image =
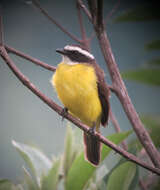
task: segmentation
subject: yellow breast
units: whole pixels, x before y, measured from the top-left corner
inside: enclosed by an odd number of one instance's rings
[[[102,110],[101,105],[98,94],[97,85],[97,80],[95,72],[93,67],[86,64],[82,64],[70,65],[64,63],[60,63],[57,68],[56,72],[53,76],[51,81],[53,85],[54,85],[59,98],[64,105],[66,107],[67,107],[72,114],[77,117],[81,120],[86,124],[93,127],[93,123],[99,124]]]

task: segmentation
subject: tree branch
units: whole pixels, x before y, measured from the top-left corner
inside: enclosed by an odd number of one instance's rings
[[[88,16],[89,19],[92,23],[92,18],[90,12],[89,11],[84,4],[82,0],[78,0],[78,3],[79,5],[87,16]]]
[[[104,21],[104,25],[106,25],[107,22],[112,15],[117,9],[120,4],[120,0],[118,0],[118,1],[114,6],[110,12],[109,12]],[[95,36],[95,32],[92,32],[89,38],[90,42]],[[90,20],[89,16],[87,15],[89,14],[85,14],[88,16],[89,20]],[[85,9],[87,7],[84,6],[83,8]],[[91,22],[92,22],[92,21],[91,20]]]
[[[111,76],[112,82],[112,84],[115,90],[116,94],[120,101],[123,107],[125,112],[129,119],[141,143],[144,147],[149,156],[156,167],[160,168],[160,154],[154,145],[148,133],[144,127],[133,105],[129,96],[128,95],[127,90],[123,81],[120,74],[119,70],[112,52],[111,48],[106,32],[103,26],[103,31],[99,30],[96,24],[94,27],[99,43],[101,49],[106,63]],[[93,14],[93,13],[94,12],[90,13]]]
[[[112,111],[111,109],[110,112],[110,118],[112,123],[115,128],[116,132],[119,133],[121,132],[120,127],[117,120],[116,120],[115,116]],[[124,141],[121,143],[123,148],[125,149],[123,150],[127,150],[128,148],[128,147],[125,141]]]
[[[5,49],[6,49],[8,53],[11,53],[21,57],[27,60],[32,62],[33,63],[46,69],[50,71],[51,71],[55,72],[56,68],[56,67],[49,65],[43,62],[28,55],[14,48],[7,45],[5,45]],[[115,90],[113,86],[111,85],[107,85],[109,86],[105,88],[109,88],[112,92],[115,92]]]
[[[97,4],[96,0],[86,0],[88,1],[88,5],[90,10],[91,17],[92,19],[91,20],[94,25],[97,23]]]
[[[107,36],[105,32],[101,33],[102,34],[97,33],[97,38],[98,36],[100,46],[106,62],[112,79],[112,83],[115,90],[116,88],[116,94],[118,97],[124,109],[124,110],[130,121],[140,141],[146,150],[146,151],[154,164],[156,167],[160,167],[160,157],[159,153],[156,149],[148,133],[144,127],[133,105],[129,96],[128,95],[127,90],[123,81],[120,75],[119,70],[115,62],[114,56],[113,56],[112,52]]]
[[[104,24],[106,24],[109,19],[117,9],[118,8],[120,4],[120,0],[117,0],[117,2],[113,7],[111,11],[109,12],[104,21]]]
[[[81,43],[81,40],[80,40],[75,36],[69,32],[60,24],[54,19],[50,16],[49,15],[46,10],[42,8],[37,0],[32,0],[33,4],[39,9],[44,16],[45,16],[54,24],[62,31],[66,34],[72,39],[78,43]]]
[[[78,2],[78,0],[77,1],[76,3],[77,7],[78,17],[80,28],[82,38],[81,43],[83,47],[84,45],[89,52],[90,46],[90,45],[86,35],[86,32],[83,24],[81,11],[80,6]]]
[[[21,82],[37,96],[52,109],[58,113],[60,115],[62,115],[62,107],[61,107],[54,102],[49,98],[47,97],[31,83],[27,77],[23,75],[19,69],[18,69],[14,63],[10,58],[7,52],[3,46],[1,46],[0,49],[0,53],[3,59],[8,66]],[[70,121],[76,125],[81,129],[87,133],[88,133],[91,135],[93,135],[103,143],[111,148],[126,158],[135,163],[149,170],[158,175],[160,175],[160,170],[157,168],[155,168],[140,160],[135,156],[129,153],[118,146],[114,144],[110,141],[98,133],[96,131],[95,134],[92,134],[92,133],[86,125],[82,123],[77,119],[72,116],[73,115],[68,114],[63,117],[67,118]]]
[[[98,28],[104,27],[103,26],[103,0],[97,0],[97,24],[96,24]]]
[[[16,50],[16,49],[9,46],[5,45],[5,47],[7,51],[7,52],[12,53],[25,59],[32,62],[33,63],[46,69],[54,72],[56,69],[56,67],[49,65],[41,61],[30,56],[26,54],[21,52],[21,51]]]

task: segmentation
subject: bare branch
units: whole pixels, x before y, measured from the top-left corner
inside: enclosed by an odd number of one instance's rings
[[[91,49],[88,47],[90,47],[89,42],[87,38],[85,29],[83,23],[81,11],[80,6],[78,2],[78,0],[77,1],[76,5],[77,5],[78,18],[80,26],[80,28],[82,39],[81,44],[86,47],[87,50]]]
[[[78,43],[81,43],[81,40],[80,40],[75,36],[69,32],[60,24],[54,19],[50,16],[49,15],[46,10],[42,8],[37,0],[32,0],[33,4],[39,9],[44,16],[45,16],[54,24],[61,30],[66,34],[72,39]]]
[[[103,0],[97,0],[97,27],[99,28],[103,28]]]
[[[88,4],[90,11],[92,19],[91,20],[94,25],[96,25],[97,21],[97,4],[96,0],[88,0]]]
[[[5,62],[9,67],[18,79],[29,89],[35,94],[44,102],[48,105],[54,110],[58,113],[60,114],[60,113],[62,109],[61,107],[56,104],[50,99],[48,98],[33,85],[26,76],[24,76],[14,63],[10,58],[7,52],[4,47],[0,47],[0,53],[2,57]]]
[[[119,133],[121,132],[120,127],[118,121],[117,121],[115,116],[112,111],[111,109],[110,112],[110,118],[112,123],[115,128],[116,132]],[[126,150],[128,149],[128,147],[125,141],[124,141],[121,143],[123,148]]]
[[[123,107],[125,112],[129,119],[141,143],[144,147],[149,156],[156,167],[160,168],[160,154],[154,145],[147,131],[144,127],[133,105],[129,96],[128,95],[127,90],[123,81],[120,74],[119,70],[112,52],[110,44],[106,33],[103,29],[103,31],[96,30],[95,26],[95,30],[104,58],[110,73],[112,81],[112,86],[113,84],[114,89],[116,89],[116,94],[120,101]]]
[[[117,2],[109,13],[106,17],[104,21],[104,25],[106,25],[106,24],[109,19],[117,9],[120,4],[120,0],[117,1]],[[95,32],[92,32],[89,38],[90,42],[95,36]],[[91,22],[92,24],[91,16],[89,15],[88,14],[86,11],[84,11],[87,16]],[[80,8],[85,9],[83,7]],[[86,9],[85,5],[84,6]]]
[[[91,134],[89,135],[93,135],[103,143],[111,148],[126,158],[135,163],[149,170],[158,175],[160,175],[160,169],[150,166],[146,163],[140,160],[135,156],[129,153],[118,146],[114,144],[110,141],[98,133],[96,131],[95,134],[93,134],[86,125],[82,123],[77,119],[72,116],[73,115],[68,114],[63,117],[67,118],[67,119],[72,122],[85,132]],[[58,113],[60,115],[62,115],[62,107],[61,107],[54,102],[49,98],[47,97],[31,83],[27,77],[23,75],[19,69],[18,69],[14,63],[10,58],[7,52],[3,46],[1,46],[0,49],[0,53],[3,59],[8,66],[21,82],[37,96],[52,109]]]
[[[79,5],[87,16],[92,23],[92,18],[90,13],[88,9],[86,7],[82,1],[83,0],[78,0]]]
[[[117,2],[113,7],[106,17],[104,21],[104,24],[106,24],[109,19],[118,8],[120,4],[120,0],[117,0]]]
[[[21,52],[21,51],[16,50],[16,49],[9,46],[5,45],[6,50],[10,53],[12,53],[25,59],[32,62],[33,63],[46,69],[54,72],[56,69],[56,67],[49,65],[41,61],[30,56],[26,54]]]
[[[114,93],[115,93],[115,90],[113,86],[111,85],[107,85],[110,90]]]

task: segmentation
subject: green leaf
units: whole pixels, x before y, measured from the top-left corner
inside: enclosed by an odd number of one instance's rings
[[[143,123],[149,132],[152,140],[153,140],[154,143],[156,147],[160,147],[160,119],[159,119],[160,117],[158,116],[144,115],[140,117]]]
[[[109,177],[106,189],[113,190],[117,189],[120,190],[129,190],[129,188],[136,174],[136,164],[135,164],[131,162],[128,161],[124,163],[119,166],[114,170],[113,171]]]
[[[36,148],[25,144],[19,143],[15,141],[12,141],[13,146],[15,147],[22,157],[32,172],[33,175],[36,179],[39,186],[40,186],[40,180],[42,175],[46,174],[51,167],[52,166],[52,162],[39,150]]]
[[[83,187],[87,184],[88,180],[92,177],[96,169],[96,168],[84,159],[84,154],[82,151],[76,158],[73,163],[68,173],[68,175],[66,181],[66,190],[74,189],[79,190],[83,189]],[[118,144],[121,142],[130,135],[132,131],[129,131],[125,132],[117,133],[107,137],[106,138],[113,142],[113,143]],[[103,161],[108,154],[109,154],[112,149],[107,146],[103,144],[102,147],[101,160]]]
[[[121,142],[126,138],[132,133],[132,130],[129,130],[129,131],[118,133],[113,134],[110,136],[106,137],[107,139],[111,141],[115,144],[119,144]],[[112,149],[107,146],[103,144],[102,145],[101,160],[103,161],[110,152]]]
[[[24,173],[24,177],[25,183],[27,187],[28,190],[40,190],[40,189],[37,184],[34,180],[30,174],[27,170],[27,169],[23,167]]]
[[[154,50],[160,50],[160,40],[155,40],[145,45],[145,49],[149,51]]]
[[[100,187],[99,190],[102,189],[106,189],[106,185],[109,179],[109,178],[114,170],[117,170],[115,169],[119,167],[119,166],[127,161],[127,159],[123,157],[121,157],[121,158],[117,164],[104,176],[101,185],[100,183]],[[130,186],[129,190],[133,190],[132,189],[134,190],[136,185],[137,185],[137,183],[139,176],[139,169],[138,165],[135,166],[137,166],[136,170],[136,174]],[[128,149],[128,152],[134,155],[136,155],[137,151],[135,147]]]
[[[108,170],[105,164],[102,164],[101,166],[97,168],[96,175],[96,182],[100,182],[101,184],[101,182],[106,175],[107,173],[108,175],[109,169]]]
[[[0,190],[18,190],[18,188],[16,188],[16,186],[10,181],[6,179],[0,179]]]
[[[131,190],[135,190],[139,183],[139,167],[140,166],[136,165],[136,172],[132,181],[128,189]]]
[[[17,187],[13,190],[25,190],[25,186],[24,188],[22,184],[19,184],[15,186]]]
[[[155,85],[159,86],[160,84],[160,69],[139,69],[141,70],[129,71],[125,72],[121,73],[121,74],[124,79],[135,80],[133,81],[141,82],[146,84]]]
[[[65,177],[66,177],[69,169],[76,155],[75,145],[74,134],[71,126],[68,123],[67,130],[65,140],[65,148],[63,158],[63,169]]]
[[[153,185],[152,190],[160,190],[160,179],[158,179],[157,183],[152,185],[152,187]]]
[[[130,22],[130,21],[134,22],[134,21],[138,22],[142,21],[159,20],[160,18],[160,14],[159,7],[154,4],[155,5],[151,4],[144,4],[140,6],[138,6],[136,7],[127,11],[126,11],[119,16],[115,19],[114,18],[114,22]]]
[[[148,64],[153,65],[160,66],[160,58],[156,58],[151,60],[148,62]]]
[[[52,190],[57,189],[57,187],[59,179],[59,176],[60,172],[59,174],[60,167],[61,159],[57,159],[54,163],[52,168],[49,170],[48,175],[43,177],[42,180],[42,186],[41,190]]]
[[[139,152],[142,148],[142,146],[139,140],[137,138],[132,140],[131,140],[129,144],[128,143],[128,148],[131,149],[132,148],[136,148],[136,151]]]

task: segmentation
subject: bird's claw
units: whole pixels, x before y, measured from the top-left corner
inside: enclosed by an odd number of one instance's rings
[[[95,133],[96,127],[94,124],[93,127],[90,128],[89,131],[93,136]]]
[[[65,117],[68,113],[68,108],[64,107],[61,112],[62,120],[63,121]]]

